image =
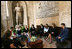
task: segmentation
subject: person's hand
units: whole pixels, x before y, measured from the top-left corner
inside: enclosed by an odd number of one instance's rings
[[[61,39],[61,37],[58,37],[58,39]]]
[[[47,31],[43,32],[46,33],[46,32]]]
[[[13,43],[11,45],[10,43],[10,48],[16,48]]]
[[[54,32],[51,33],[54,34]]]
[[[25,31],[24,34],[25,36]]]
[[[28,33],[29,35],[29,30]]]
[[[23,33],[20,34],[23,35]]]
[[[18,47],[21,48],[21,46]]]
[[[16,36],[12,37],[15,38],[16,38]]]

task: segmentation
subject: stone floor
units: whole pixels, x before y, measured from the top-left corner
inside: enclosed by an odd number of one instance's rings
[[[40,38],[43,40],[43,48],[56,48],[56,44],[55,46],[56,41],[52,40],[54,41],[50,44],[49,43],[49,39],[47,42],[44,38]]]
[[[56,42],[53,38],[53,42],[50,44],[49,45],[49,41],[50,40],[46,41],[43,36],[42,38],[38,38],[41,39],[43,42],[43,48],[57,48],[56,46]],[[62,48],[71,48],[71,41],[68,41],[68,44],[64,47]],[[25,47],[24,46],[24,48],[25,48]]]
[[[43,48],[56,48],[56,44],[55,46],[56,41],[54,39],[53,41],[50,45],[49,43],[49,39],[47,42],[44,38],[43,36],[42,38],[38,38],[41,39],[43,42]],[[25,48],[24,46],[23,48]]]
[[[53,38],[53,41],[50,45],[49,43],[49,39],[47,42],[44,38],[40,38],[43,40],[43,48],[57,48],[56,43],[56,42]],[[61,48],[71,48],[71,41],[68,41],[68,44],[65,46]]]

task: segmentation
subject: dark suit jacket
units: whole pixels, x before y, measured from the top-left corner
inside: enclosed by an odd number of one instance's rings
[[[35,31],[36,31],[35,28],[34,26],[34,28],[30,28],[30,32]]]
[[[65,27],[64,31],[62,28],[61,31],[61,32],[59,36],[62,38],[68,38],[68,32],[69,30]]]
[[[27,27],[27,31],[24,27],[24,32],[28,33],[29,29]]]

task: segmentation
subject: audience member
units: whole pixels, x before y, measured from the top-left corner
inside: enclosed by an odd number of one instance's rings
[[[7,32],[5,34],[5,40],[2,42],[4,42],[3,46],[4,44],[4,48],[16,48],[14,45],[13,40],[10,39],[11,37],[10,31],[8,29]]]
[[[55,36],[56,38],[57,34],[57,29],[55,24],[53,22],[52,24],[52,28],[50,29],[51,33],[50,32],[47,39],[46,39],[47,41],[50,37],[50,45],[52,42],[52,36]]]
[[[52,36],[57,37],[58,35],[57,26],[53,23],[52,22],[51,34]]]
[[[68,37],[68,30],[63,22],[61,25],[62,28],[60,33],[56,38],[57,42],[64,42]]]
[[[24,33],[28,38],[29,34],[29,30],[27,26],[27,24],[24,29]]]
[[[44,30],[43,32],[44,28],[43,24],[39,25],[41,26],[40,31],[40,36],[42,36],[44,32]]]
[[[30,29],[31,35],[31,36],[34,35],[32,36],[36,35],[36,31],[34,26],[33,23]]]
[[[50,32],[50,28],[48,24],[46,24],[44,28],[44,36],[48,37],[47,36],[52,32]]]
[[[21,26],[19,26],[17,30],[17,36],[20,37],[21,37]]]

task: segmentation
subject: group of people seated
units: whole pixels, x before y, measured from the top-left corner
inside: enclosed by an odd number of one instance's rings
[[[47,24],[45,25],[41,24],[40,27],[40,31],[39,29],[38,33],[37,33],[36,29],[32,23],[32,25],[29,29],[26,24],[26,26],[18,26],[18,24],[15,28],[13,27],[12,27],[5,33],[4,38],[5,42],[3,42],[8,44],[4,44],[4,47],[7,48],[22,48],[24,45],[20,42],[19,38],[21,38],[22,41],[23,39],[23,41],[27,39],[27,38],[31,38],[33,36],[37,36],[35,35],[40,34],[40,36],[45,37],[45,40],[48,40],[50,37],[50,45],[52,42],[52,37],[56,37],[55,38],[57,42],[61,42],[65,41],[68,37],[68,30],[63,22],[61,25],[61,29],[62,28],[60,32],[60,34],[58,34],[57,26],[53,23],[52,22],[52,27],[51,27]]]
[[[68,38],[68,34],[69,30],[67,29],[65,24],[63,23],[61,23],[61,27],[60,34],[59,33],[57,27],[54,23],[52,23],[52,27],[50,27],[47,23],[44,27],[41,23],[41,30],[44,30],[39,32],[42,32],[39,34],[43,33],[43,36],[46,36],[46,40],[48,40],[50,37],[50,45],[52,42],[52,37],[55,37],[56,41],[59,42],[63,42]]]
[[[29,29],[26,24],[25,26],[21,25],[23,26],[19,25],[16,25],[14,29],[14,27],[12,27],[9,29],[7,31],[4,35],[2,39],[2,43],[5,49],[6,48],[21,48],[25,46],[23,43],[21,42],[24,41],[22,42],[26,42],[27,38],[28,40],[32,37],[30,36],[35,36],[35,32],[36,32],[34,25],[32,25]],[[27,47],[25,47],[25,48],[26,48]]]

